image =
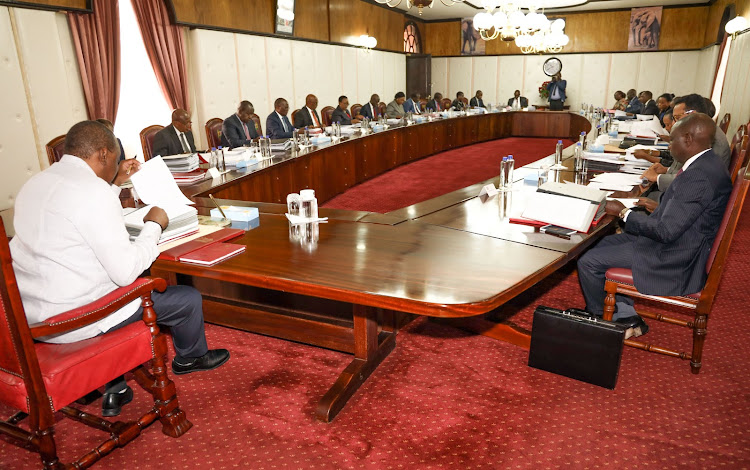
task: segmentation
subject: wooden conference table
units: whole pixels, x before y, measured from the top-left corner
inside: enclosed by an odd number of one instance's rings
[[[317,405],[316,416],[323,421],[331,421],[363,382],[395,347],[398,312],[444,318],[477,316],[497,308],[563,266],[614,226],[603,222],[593,232],[564,240],[540,233],[531,227],[507,223],[507,215],[516,213],[535,188],[523,185],[524,172],[536,172],[535,165],[518,170],[514,191],[485,200],[475,197],[484,182],[385,215],[364,212],[321,209],[321,216],[329,216],[328,222],[291,226],[283,215],[285,204],[231,201],[260,208],[260,225],[232,242],[247,245],[246,252],[212,267],[157,260],[150,272],[173,283],[193,285],[203,293],[205,321],[354,354],[353,359]],[[570,121],[584,121],[577,124],[586,131],[587,120],[568,113],[501,113],[434,122],[352,139],[348,151],[346,142],[280,161],[289,179],[276,190],[309,175],[335,184],[339,176],[316,172],[331,162],[337,165],[337,147],[356,156],[362,150],[405,143],[404,139],[417,131],[431,133],[437,139],[438,129],[453,129],[453,141],[468,144],[481,128],[513,129],[515,116],[526,124],[538,118],[553,136],[578,135],[578,128],[570,131]],[[281,170],[271,167],[244,175],[230,175],[225,181],[206,182],[184,190],[204,214],[212,207],[203,194],[214,191],[222,196],[247,193],[257,182],[273,180],[263,172],[279,175]],[[528,349],[529,334],[509,324],[498,324],[495,336]],[[572,171],[550,172],[550,178],[571,179]],[[313,186],[317,194],[334,194],[336,190]],[[256,190],[275,199],[272,186]],[[560,135],[557,115],[569,128]],[[355,172],[364,158],[352,160]],[[404,158],[401,154],[388,157],[392,162]],[[435,152],[448,142],[441,139],[442,144],[431,148]],[[368,162],[377,155],[365,153]],[[469,134],[454,134],[460,128]],[[381,134],[395,134],[385,140]],[[382,143],[370,144],[372,137]],[[318,170],[309,170],[314,161]],[[302,184],[287,191],[298,191]],[[530,132],[541,127],[529,126]],[[485,141],[494,134],[484,134]]]

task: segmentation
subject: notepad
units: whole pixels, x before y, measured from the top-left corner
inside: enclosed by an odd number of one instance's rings
[[[215,243],[189,253],[180,257],[179,261],[191,264],[195,264],[205,266],[212,266],[221,262],[246,250],[246,246],[242,245],[226,243]]]

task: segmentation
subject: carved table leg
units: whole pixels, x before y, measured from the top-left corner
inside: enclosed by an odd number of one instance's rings
[[[378,317],[376,308],[354,305],[353,309],[354,331],[354,359],[344,370],[333,385],[317,405],[316,416],[320,421],[331,422],[343,408],[348,400],[395,347],[396,333],[384,331],[378,336]]]

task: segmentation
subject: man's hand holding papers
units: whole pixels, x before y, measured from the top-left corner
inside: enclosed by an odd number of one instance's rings
[[[139,161],[135,159],[127,159],[119,163],[118,170],[112,183],[117,186],[121,185],[130,179],[131,175],[135,173],[140,170],[141,165]]]

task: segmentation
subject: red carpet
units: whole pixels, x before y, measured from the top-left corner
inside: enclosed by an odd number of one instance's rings
[[[500,162],[503,156],[513,153],[516,167],[525,165],[554,152],[557,139],[541,138],[506,138],[465,147],[431,156],[397,168],[356,186],[326,202],[323,206],[329,208],[367,211],[384,213],[430,199],[465,187],[499,175]],[[567,147],[571,142],[565,139],[563,144]]]
[[[314,419],[315,404],[348,363],[351,356],[281,340],[207,325],[209,344],[230,349],[233,359],[215,371],[175,377],[182,406],[195,426],[181,439],[167,438],[156,423],[125,449],[117,450],[94,468],[108,469],[309,469],[413,469],[680,468],[750,468],[750,373],[750,329],[746,285],[750,255],[750,204],[740,221],[708,330],[702,373],[691,375],[687,362],[625,348],[617,388],[612,391],[526,367],[527,352],[512,345],[477,336],[420,318],[399,333],[396,348],[332,424],[323,424]],[[503,314],[515,314],[514,321],[528,328],[535,305],[583,306],[576,276],[564,270],[504,307]],[[100,435],[66,419],[57,427],[58,448],[64,461],[93,447]],[[0,469],[40,468],[38,456],[0,437]],[[651,330],[644,339],[689,347],[687,330],[650,322]],[[124,409],[123,417],[130,420],[146,402],[147,395],[135,386],[135,402]],[[0,414],[7,416],[11,411],[0,406]]]

